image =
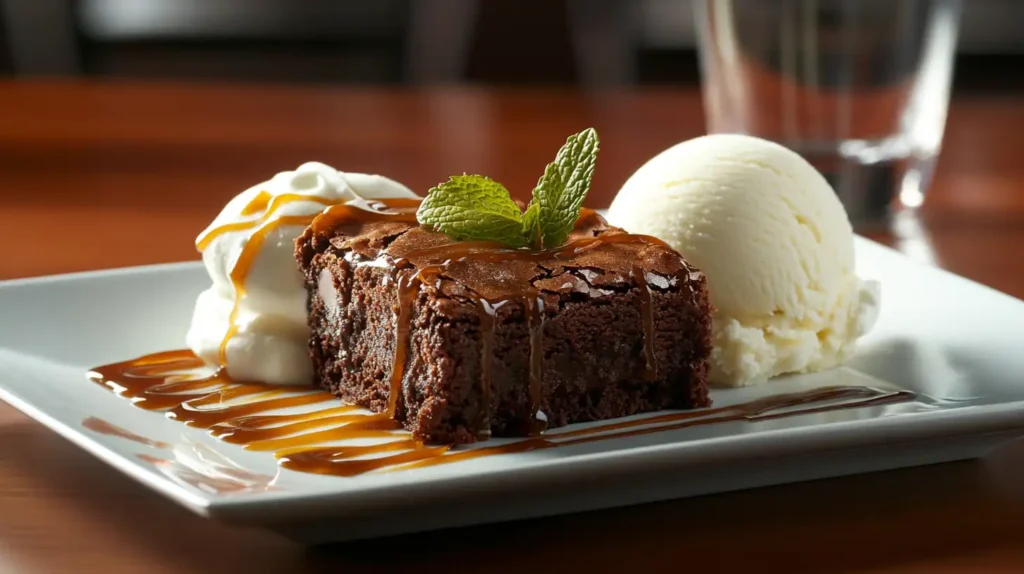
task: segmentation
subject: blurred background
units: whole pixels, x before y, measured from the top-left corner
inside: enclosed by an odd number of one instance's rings
[[[0,75],[9,77],[52,76],[266,82],[407,85],[451,83],[565,86],[664,84],[697,84],[698,76],[693,8],[690,0],[183,0],[0,0]],[[972,0],[965,2],[957,61],[956,90],[1018,90],[1024,87],[1024,75],[1007,73],[1024,60],[1024,2],[1017,0]]]
[[[656,152],[715,128],[702,104],[701,75],[697,45],[715,21],[732,21],[745,53],[762,65],[719,76],[746,79],[730,88],[746,95],[743,105],[719,114],[722,118],[797,119],[796,131],[774,133],[759,122],[742,128],[797,149],[829,178],[859,230],[930,263],[935,263],[1012,293],[1024,293],[1024,270],[1005,276],[1002,258],[978,258],[977,252],[997,252],[989,240],[1024,240],[1018,143],[1024,122],[1024,75],[1016,72],[1024,63],[1024,0],[702,0],[704,20],[694,0],[0,0],[0,79],[45,81],[5,82],[0,91],[0,172],[0,246],[34,235],[41,219],[74,224],[117,208],[138,235],[158,236],[161,248],[126,246],[123,229],[91,228],[86,242],[0,253],[0,276],[9,277],[194,258],[193,237],[231,196],[275,172],[314,159],[351,171],[385,174],[421,191],[454,172],[487,173],[520,195],[530,192],[537,176],[525,166],[543,166],[567,134],[592,124],[603,133],[602,174],[588,198],[590,207],[606,207],[625,179]],[[938,58],[922,57],[937,26],[933,15],[957,5],[959,35]],[[921,219],[888,219],[894,195],[915,187],[929,190]],[[946,85],[921,70],[945,70],[955,49],[954,107],[944,137]],[[939,162],[934,149],[919,142],[946,142]],[[733,49],[715,38],[712,54]],[[855,102],[848,114],[832,104]],[[418,89],[454,85],[472,89]],[[50,202],[64,206],[56,216]]]

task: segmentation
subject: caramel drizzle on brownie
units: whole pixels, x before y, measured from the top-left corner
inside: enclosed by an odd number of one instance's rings
[[[638,299],[644,331],[644,344],[645,370],[644,375],[645,379],[651,381],[657,379],[658,375],[654,336],[653,298],[650,286],[646,278],[646,272],[639,266],[634,265],[631,269],[630,276],[633,281],[638,287]]]
[[[399,305],[395,320],[396,343],[390,378],[388,405],[386,411],[390,419],[397,419],[399,413],[400,399],[403,394],[403,382],[409,346],[411,314],[418,291],[419,274],[400,274],[397,281],[397,286]]]
[[[529,415],[527,426],[523,431],[531,436],[540,434],[546,427],[546,416],[541,412],[542,350],[542,336],[544,321],[543,300],[537,290],[527,290],[522,295],[501,299],[487,299],[469,290],[466,295],[473,300],[478,309],[481,339],[480,403],[474,425],[477,437],[483,439],[491,435],[490,408],[490,399],[493,352],[497,310],[510,302],[518,302],[525,311],[529,335],[530,363],[527,403]],[[398,287],[399,309],[396,319],[396,349],[389,389],[390,394],[388,412],[393,416],[399,406],[393,398],[404,394],[403,379],[410,342],[409,318],[421,285],[427,282],[435,282],[441,279],[444,269],[444,265],[429,265],[412,274],[400,276]]]
[[[386,222],[417,223],[416,212],[422,200],[414,198],[393,198],[389,199],[366,200],[359,199],[342,204],[336,204],[326,209],[314,219],[310,225],[311,231],[316,235],[326,236],[339,232],[346,233],[351,227],[373,222]]]
[[[406,265],[409,259],[437,259],[437,263],[427,266],[415,275],[416,284],[406,284],[405,289],[414,290],[427,278],[442,278],[446,266],[454,262],[471,260],[491,262],[510,260],[541,262],[557,259],[569,260],[584,252],[606,245],[621,243],[638,243],[668,247],[663,241],[651,236],[620,233],[575,239],[562,246],[546,250],[511,249],[491,242],[463,242],[430,247],[407,253],[403,258],[391,261],[386,253],[370,264],[380,265],[382,261],[400,268]],[[515,300],[525,312],[530,345],[528,397],[529,420],[526,434],[533,435],[541,434],[546,426],[546,420],[541,409],[542,400],[544,304],[540,292],[530,285],[525,285],[516,295],[507,298],[488,300],[475,293],[469,293],[480,310],[481,332],[490,332],[493,338],[494,318],[488,311]],[[639,290],[638,300],[643,321],[645,376],[652,380],[657,378],[652,294],[646,278],[646,271],[635,265],[629,276]],[[483,363],[481,379],[481,396],[489,397],[490,375],[488,358]],[[481,413],[475,430],[480,436],[489,434],[489,413]],[[409,334],[407,330],[397,333],[396,346],[403,350],[402,357],[404,362]],[[400,290],[400,307],[412,304],[416,297]],[[584,210],[579,220],[586,222],[600,216],[592,210]],[[401,392],[393,377],[391,392]],[[481,405],[481,410],[489,410],[489,400]],[[396,362],[393,373],[405,368]],[[680,274],[691,272],[687,266]]]
[[[409,324],[421,284],[442,281],[447,267],[453,263],[472,260],[492,263],[511,260],[539,263],[553,260],[569,260],[583,253],[611,244],[643,244],[670,248],[666,243],[652,236],[621,233],[615,233],[575,239],[559,247],[545,250],[512,249],[493,242],[479,241],[457,242],[415,250],[395,259],[386,252],[369,261],[347,256],[350,264],[394,268],[400,270],[413,267],[409,260],[428,260],[427,264],[409,274],[400,274],[398,280],[398,308],[395,318],[395,350],[390,378],[387,414],[396,419],[404,410],[404,382],[409,354],[410,338]],[[542,410],[544,302],[540,292],[531,285],[525,285],[513,296],[500,299],[487,299],[469,290],[466,294],[477,306],[484,355],[481,359],[480,391],[481,401],[473,427],[480,438],[490,435],[491,350],[494,334],[496,309],[510,302],[520,304],[526,319],[530,348],[527,406],[529,416],[525,433],[532,436],[540,434],[546,427],[546,418]],[[313,234],[329,237],[339,233],[356,235],[360,226],[369,222],[393,222],[416,223],[415,210],[419,203],[416,199],[387,199],[374,202],[356,202],[329,207],[309,225]],[[638,304],[643,323],[645,375],[650,381],[657,378],[652,294],[643,269],[636,265],[628,276],[639,289]],[[577,221],[577,228],[604,222],[595,210],[583,209]],[[689,267],[685,266],[680,272],[680,280],[688,280]]]
[[[429,446],[415,439],[385,413],[370,414],[352,405],[329,406],[315,411],[290,414],[267,414],[280,409],[337,402],[328,391],[285,390],[278,386],[234,382],[221,370],[203,375],[204,362],[186,349],[153,354],[92,369],[88,377],[144,409],[164,411],[187,425],[206,429],[223,441],[244,446],[248,450],[273,452],[281,466],[298,471],[341,476],[352,476],[379,470],[401,470],[450,463],[488,456],[550,449],[602,440],[637,436],[697,426],[735,421],[754,422],[845,409],[894,404],[916,399],[915,393],[856,386],[838,386],[772,396],[736,405],[687,411],[678,411],[608,422],[569,431],[555,432],[487,447]],[[376,444],[329,444],[358,439],[383,441]]]

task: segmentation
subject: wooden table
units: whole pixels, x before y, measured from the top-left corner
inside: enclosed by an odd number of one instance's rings
[[[419,190],[461,171],[489,174],[523,197],[566,135],[592,124],[601,132],[603,149],[589,205],[606,206],[622,181],[647,158],[666,147],[704,131],[699,96],[695,90],[583,94],[551,91],[498,92],[473,90],[389,91],[347,89],[67,83],[0,83],[0,279],[197,258],[192,239],[232,195],[276,172],[315,158],[345,170],[387,174]],[[306,550],[262,532],[231,529],[201,520],[129,480],[8,407],[0,405],[0,572],[176,572],[419,571],[569,571],[676,570],[673,565],[692,564],[702,570],[929,572],[1024,571],[1024,447],[1012,446],[984,460],[799,484],[562,517]],[[921,260],[929,261],[1013,295],[1024,298],[1024,165],[1019,146],[1024,128],[1024,99],[1013,97],[955,98],[950,115],[944,154],[923,214],[878,237]]]

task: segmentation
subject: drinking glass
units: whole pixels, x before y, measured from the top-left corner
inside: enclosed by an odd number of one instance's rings
[[[695,0],[705,111],[709,133],[744,133],[774,140],[804,156],[829,179],[855,224],[862,226],[885,221],[893,207],[921,206],[939,154],[947,111],[961,4],[960,0]]]

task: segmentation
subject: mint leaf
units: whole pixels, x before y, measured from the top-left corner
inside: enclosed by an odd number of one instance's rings
[[[589,128],[570,137],[558,152],[554,161],[547,165],[533,192],[533,196],[524,214],[512,199],[506,188],[492,179],[477,175],[454,176],[430,190],[417,211],[417,219],[421,225],[446,234],[457,241],[494,241],[511,248],[530,247],[534,249],[555,248],[565,243],[579,216],[580,208],[591,184],[599,143],[595,130]]]
[[[542,246],[541,237],[540,214],[540,205],[531,201],[527,209],[523,214],[522,219],[522,231],[525,239],[528,245],[539,250]]]
[[[568,237],[574,226],[584,199],[590,187],[599,146],[598,136],[594,128],[589,128],[570,137],[556,155],[555,161],[547,165],[544,174],[539,180],[533,192],[533,197],[528,210],[539,205],[539,224],[543,248],[552,248],[562,245]]]
[[[528,239],[524,231],[522,213],[503,185],[487,177],[476,175],[454,176],[430,190],[417,211],[417,220],[422,225],[444,233],[458,241],[496,241],[514,249],[528,245]]]

